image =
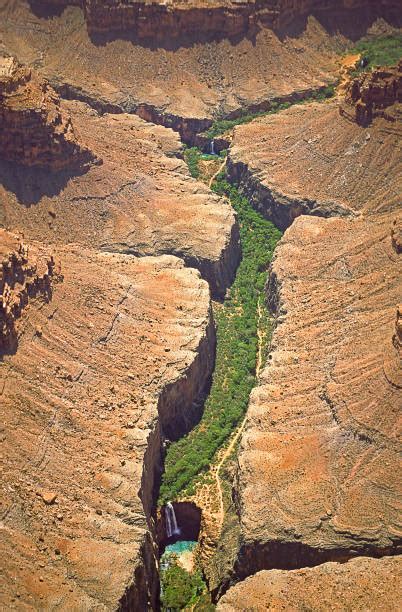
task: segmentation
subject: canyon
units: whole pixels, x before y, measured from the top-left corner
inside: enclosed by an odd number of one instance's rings
[[[47,2],[4,0],[0,4],[0,385],[2,460],[0,551],[5,580],[0,601],[4,609],[157,610],[164,606],[160,558],[168,541],[199,540],[193,561],[202,571],[207,605],[221,610],[312,609],[397,610],[400,606],[401,533],[398,512],[400,435],[402,315],[400,303],[401,206],[402,62],[363,71],[354,61],[334,97],[325,98],[341,77],[341,54],[367,32],[369,39],[400,37],[401,11],[397,1],[176,1],[54,0]],[[203,432],[222,369],[225,322],[252,310],[254,328],[245,336],[238,332],[238,354],[255,361],[242,381],[228,369],[222,386],[255,387],[228,435],[189,488],[166,498],[174,446]],[[234,121],[250,114],[248,120],[213,139],[207,133],[221,120]],[[195,154],[200,177],[195,179],[187,155],[194,143],[219,155]],[[178,523],[177,534],[167,527],[166,502]],[[255,275],[259,289],[240,282]]]

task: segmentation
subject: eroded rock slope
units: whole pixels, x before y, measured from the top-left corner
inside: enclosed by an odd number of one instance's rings
[[[386,119],[364,129],[355,122],[340,114],[338,100],[328,102],[296,106],[284,112],[256,120],[249,124],[236,127],[229,160],[229,173],[233,180],[238,181],[256,207],[284,230],[299,214],[311,214],[324,217],[335,216],[351,217],[362,214],[396,210],[400,205],[401,182],[399,170],[400,158],[399,143],[401,135],[401,115],[399,102],[387,110],[395,115],[394,122]]]
[[[231,26],[219,20],[220,9],[213,5],[231,5],[236,16],[254,3],[215,2],[202,4],[201,18],[194,17],[187,3],[145,3],[118,3],[90,2],[86,15],[79,6],[67,6],[62,2],[53,7],[35,2],[10,0],[1,7],[3,45],[22,61],[39,68],[64,95],[90,101],[95,108],[108,111],[125,110],[178,130],[187,142],[192,142],[196,133],[208,127],[214,116],[235,114],[246,108],[251,110],[265,107],[271,98],[291,98],[321,87],[334,80],[338,59],[336,52],[343,48],[349,39],[362,35],[378,16],[389,17],[384,4],[362,2],[350,10],[339,2],[333,11],[330,4],[315,17],[309,14],[309,4],[287,6],[282,10],[290,15],[284,19],[288,25],[300,19],[295,30],[275,31],[268,20],[229,39]],[[176,41],[168,36],[166,44],[156,39],[157,33],[172,32],[186,16],[197,23],[197,34],[191,35],[191,26],[183,26],[184,35]],[[117,34],[113,32],[113,20],[121,21],[139,7],[148,15],[133,26],[128,18],[128,28]],[[217,18],[218,37],[203,35],[203,22]],[[89,32],[85,15],[95,18],[104,32],[94,35]],[[174,24],[164,29],[160,22],[161,10]],[[139,38],[138,33],[141,28],[150,30],[149,40]],[[277,2],[262,5],[262,11],[276,10]],[[232,22],[241,29],[242,16]],[[148,16],[153,10],[156,16],[154,21]],[[362,11],[362,3],[368,9]]]
[[[184,268],[182,261],[170,256],[137,259],[130,256],[93,252],[78,246],[56,247],[51,251],[58,271],[46,295],[32,294],[19,319],[16,347],[2,354],[0,369],[0,389],[3,420],[1,432],[4,460],[1,490],[2,511],[1,548],[5,578],[1,604],[6,608],[49,609],[60,606],[65,609],[116,609],[118,603],[139,610],[156,606],[158,582],[154,544],[152,511],[156,482],[160,471],[161,438],[164,422],[179,428],[193,417],[191,404],[202,390],[213,366],[214,331],[211,323],[208,286],[195,270]],[[26,243],[1,231],[1,244],[7,246],[10,261],[29,251],[28,261],[49,260],[48,247]],[[15,274],[14,283],[8,267],[6,284],[2,282],[4,300],[10,286],[21,287],[21,274]]]

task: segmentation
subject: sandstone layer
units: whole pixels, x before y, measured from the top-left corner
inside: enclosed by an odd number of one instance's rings
[[[228,612],[237,610],[255,612],[265,610],[283,610],[287,611],[310,610],[323,612],[330,610],[343,611],[350,610],[396,612],[401,608],[401,595],[400,588],[402,576],[402,557],[395,557],[380,560],[361,558],[354,559],[345,564],[327,563],[315,568],[287,572],[275,570],[261,572],[232,588],[220,601],[217,608],[219,612]]]
[[[2,43],[23,62],[38,68],[63,95],[89,102],[100,111],[121,111],[134,112],[145,118],[178,130],[186,142],[194,142],[195,135],[210,126],[214,116],[233,116],[245,109],[252,111],[266,108],[272,99],[287,99],[297,95],[305,95],[335,79],[339,58],[337,54],[349,41],[366,32],[375,17],[363,14],[357,6],[356,12],[340,11],[340,22],[335,15],[323,18],[308,17],[293,35],[280,34],[264,24],[254,32],[228,39],[228,32],[223,29],[219,38],[195,41],[194,37],[165,44],[155,40],[156,32],[172,32],[160,26],[152,28],[152,42],[147,44],[137,38],[134,29],[117,36],[107,32],[94,38],[88,34],[84,12],[77,6],[49,9],[36,2],[9,0],[0,9],[2,24]],[[130,10],[130,3],[119,3],[121,9]],[[141,19],[144,28],[148,27],[149,19]],[[114,12],[108,10],[107,17],[111,19]],[[100,12],[105,4],[97,3]],[[202,33],[202,22],[196,26]],[[162,10],[172,14],[168,6]],[[289,6],[289,11],[296,11],[295,7]],[[301,11],[308,11],[308,4]]]
[[[3,449],[1,553],[5,578],[2,589],[2,606],[6,609],[116,609],[119,604],[129,609],[152,609],[156,606],[158,586],[153,505],[161,464],[161,445],[166,425],[188,428],[195,416],[192,404],[203,389],[213,366],[214,332],[210,315],[209,288],[197,271],[185,268],[180,260],[171,256],[135,258],[131,256],[90,251],[79,245],[53,247],[51,251],[58,273],[46,295],[31,292],[25,308],[19,313],[17,340],[12,352],[3,354],[0,366],[0,390],[3,419],[1,435]],[[28,245],[2,231],[2,260],[15,261],[24,254],[24,271],[37,267],[37,261],[48,262],[49,250],[38,243]],[[18,268],[3,266],[3,303],[11,288],[20,293],[27,287]]]
[[[0,58],[0,158],[28,166],[43,167],[55,170],[75,165],[83,165],[91,160],[91,154],[89,150],[80,146],[75,136],[70,116],[61,112],[59,97],[49,85],[33,71],[20,65],[14,58]]]
[[[215,296],[223,296],[232,279],[239,258],[238,227],[232,210],[225,200],[214,195],[206,186],[190,177],[186,164],[175,156],[181,155],[181,144],[178,137],[172,130],[149,124],[135,116],[122,114],[100,116],[84,104],[77,102],[63,103],[61,110],[72,117],[79,141],[103,162],[74,170],[66,169],[51,173],[44,169],[27,169],[0,160],[0,223],[9,228],[23,231],[28,238],[50,243],[77,242],[97,249],[141,255],[174,254],[184,259],[188,265],[198,268],[208,281]]]
[[[328,102],[297,106],[278,114],[265,117],[236,128],[228,162],[229,173],[232,179],[239,183],[257,209],[282,229],[288,227],[296,217],[303,213],[326,217],[333,216],[353,216],[363,214],[372,214],[399,209],[402,184],[399,171],[400,157],[399,144],[402,133],[400,107],[395,103],[390,111],[396,120],[378,119],[370,128],[366,129],[340,115],[338,100]]]

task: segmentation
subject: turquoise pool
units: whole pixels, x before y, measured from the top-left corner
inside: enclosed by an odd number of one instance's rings
[[[176,543],[168,545],[165,550],[163,556],[171,554],[175,554],[179,555],[184,552],[190,551],[190,552],[194,549],[197,544],[197,541],[185,540],[177,541]]]

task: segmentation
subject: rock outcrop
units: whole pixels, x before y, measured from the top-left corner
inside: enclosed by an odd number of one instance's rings
[[[76,102],[62,103],[62,109],[73,118],[78,139],[99,158],[104,162],[100,165],[91,165],[86,172],[78,173],[72,178],[35,169],[30,172],[0,163],[1,197],[0,220],[9,228],[23,231],[28,238],[50,243],[76,242],[102,250],[143,255],[176,254],[192,267],[196,267],[209,282],[213,295],[221,297],[231,283],[240,255],[238,227],[233,210],[225,200],[215,195],[203,184],[190,177],[186,164],[176,156],[181,155],[182,146],[177,135],[173,131],[147,123],[137,117],[123,114],[99,116],[84,104]]]
[[[5,580],[2,590],[2,607],[85,609],[156,609],[158,592],[157,555],[154,509],[155,495],[161,468],[162,442],[165,422],[180,428],[193,412],[192,404],[203,389],[213,368],[214,338],[208,286],[197,271],[184,268],[183,263],[175,257],[142,258],[91,251],[78,246],[54,248],[54,260],[61,263],[64,281],[54,285],[51,300],[32,300],[22,313],[16,353],[4,356],[0,368],[0,389],[3,420],[1,434],[4,456],[1,489],[2,514],[1,547]],[[29,244],[29,252],[43,249],[39,244]]]
[[[358,558],[344,564],[328,563],[312,569],[304,569],[288,572],[275,570],[271,571],[262,571],[231,589],[220,601],[217,607],[218,612],[251,610],[258,612],[265,610],[276,610],[291,611],[312,610],[324,612],[330,609],[338,611],[355,610],[368,611],[397,612],[400,608],[400,584],[402,576],[402,557],[378,559]]]
[[[346,91],[345,99],[340,105],[339,109],[342,116],[351,117],[361,126],[369,126],[375,118],[382,117],[392,122],[397,121],[402,114],[402,59],[397,66],[389,68],[380,68],[356,78],[351,81]]]
[[[77,141],[69,115],[61,111],[59,97],[51,87],[31,69],[20,65],[15,59],[8,57],[0,58],[0,155],[2,159],[27,166],[41,167],[57,170],[70,166],[84,165],[92,159],[91,152]]]
[[[47,302],[51,299],[53,282],[60,280],[60,273],[55,270],[55,263],[52,256],[44,252],[38,252],[27,248],[19,238],[0,229],[0,356],[6,353],[15,352],[17,347],[18,326],[24,311],[32,300],[37,300]],[[37,334],[41,333],[39,328]]]

